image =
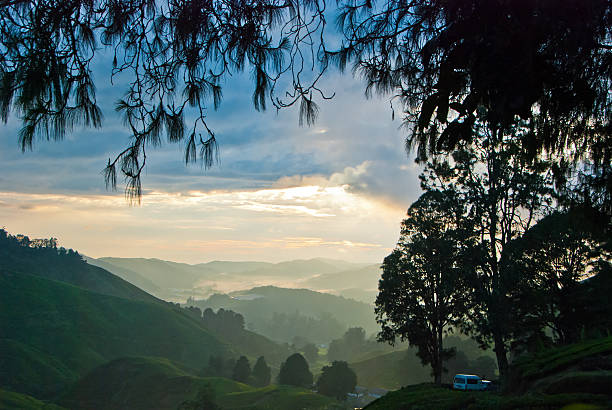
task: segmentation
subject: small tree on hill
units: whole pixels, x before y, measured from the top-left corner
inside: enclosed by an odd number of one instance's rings
[[[327,366],[323,367],[321,375],[317,381],[317,389],[320,394],[336,398],[338,400],[345,400],[348,393],[352,392],[354,390],[357,383],[357,377],[354,371],[350,368],[349,368],[347,363],[343,361],[334,361],[331,366]]]
[[[313,380],[313,376],[309,369],[308,364],[302,355],[298,353],[295,353],[287,358],[287,359],[281,366],[279,374],[279,384],[290,385],[301,387],[311,387]]]
[[[262,387],[266,386],[270,383],[271,379],[271,369],[267,364],[264,357],[260,356],[257,361],[253,369],[252,374],[254,381],[254,385],[258,387]]]
[[[236,363],[234,367],[232,375],[232,379],[243,383],[247,383],[251,374],[251,370],[250,365],[248,360],[245,356],[241,356]]]

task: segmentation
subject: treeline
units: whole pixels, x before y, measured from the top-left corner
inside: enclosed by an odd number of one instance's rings
[[[277,379],[277,384],[287,385],[311,389],[314,388],[321,394],[333,397],[339,400],[344,400],[348,394],[354,390],[357,383],[357,376],[345,361],[334,361],[330,365],[322,367],[322,372],[316,382],[305,358],[299,353],[293,353],[281,364]],[[269,385],[272,380],[271,370],[263,356],[259,357],[252,369],[247,356],[241,356],[236,360],[231,358],[227,359],[220,356],[211,356],[208,365],[202,370],[201,375],[208,376],[229,378],[242,383],[246,383],[256,387],[263,387]]]
[[[41,239],[31,239],[27,236],[19,234],[17,235],[11,235],[4,229],[0,229],[0,268],[13,271],[17,268],[20,272],[29,273],[33,268],[35,272],[42,268],[41,263],[48,259],[50,267],[55,267],[55,264],[66,265],[81,265],[85,263],[81,255],[76,251],[62,247],[57,247],[58,243],[57,238]],[[32,260],[36,258],[37,264]]]
[[[244,318],[241,314],[221,308],[216,313],[210,308],[206,308],[202,313],[201,309],[195,306],[188,306],[184,308],[193,316],[201,320],[206,328],[212,331],[213,333],[218,334],[230,339],[243,335],[245,323]]]

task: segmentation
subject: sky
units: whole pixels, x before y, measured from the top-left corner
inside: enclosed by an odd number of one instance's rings
[[[332,100],[320,102],[320,114],[314,127],[299,127],[297,106],[277,111],[257,112],[252,105],[252,86],[247,75],[235,76],[224,83],[222,104],[218,110],[209,112],[207,120],[215,132],[220,150],[220,163],[207,171],[198,165],[184,166],[184,145],[167,143],[149,155],[145,174],[142,180],[144,192],[141,206],[129,206],[120,185],[116,192],[106,190],[101,171],[108,160],[126,147],[129,134],[112,107],[122,91],[121,85],[112,87],[103,60],[95,69],[98,102],[105,114],[102,129],[77,128],[61,142],[36,141],[33,150],[22,154],[18,142],[19,118],[13,113],[7,124],[0,124],[0,226],[13,234],[22,233],[34,238],[55,236],[61,245],[89,256],[142,257],[194,263],[216,260],[250,260],[274,262],[322,257],[361,262],[380,263],[396,244],[402,219],[407,208],[420,194],[418,176],[420,169],[404,151],[405,132],[398,119],[392,120],[388,98],[365,99],[363,83],[349,74],[330,73],[321,84],[323,88],[336,94]]]

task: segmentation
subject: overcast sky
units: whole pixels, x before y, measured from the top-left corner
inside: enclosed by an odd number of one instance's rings
[[[392,121],[388,99],[365,100],[363,84],[349,75],[331,74],[322,86],[336,94],[332,100],[320,102],[320,115],[314,127],[298,127],[297,107],[279,111],[256,112],[252,105],[252,86],[247,75],[232,78],[225,84],[223,101],[218,111],[209,113],[208,121],[216,133],[220,148],[221,163],[206,171],[199,166],[184,166],[183,144],[166,144],[150,155],[143,182],[144,194],[141,207],[129,207],[120,186],[117,192],[106,192],[101,171],[107,160],[124,148],[129,136],[113,109],[114,103],[122,93],[123,87],[111,87],[102,61],[96,69],[98,100],[105,114],[101,130],[78,129],[62,142],[37,141],[32,152],[21,153],[18,143],[19,120],[13,114],[8,124],[0,126],[0,225],[12,233],[22,233],[34,237],[57,237],[62,245],[90,256],[149,257],[193,263],[215,260],[241,260],[276,261],[324,257],[378,263],[388,254],[398,239],[400,223],[408,206],[419,196],[418,168],[404,151],[404,131],[399,120]]]

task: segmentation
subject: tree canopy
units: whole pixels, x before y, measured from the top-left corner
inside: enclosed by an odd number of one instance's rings
[[[346,362],[342,361],[335,361],[329,366],[324,366],[321,374],[316,383],[317,391],[321,394],[335,398],[338,400],[345,400],[348,394],[354,390],[357,383],[357,377],[354,371],[350,368]]]
[[[240,356],[240,358],[236,362],[233,371],[232,375],[232,379],[243,383],[247,383],[251,375],[251,369],[248,358],[244,356]]]
[[[103,116],[96,98],[92,64],[97,54],[113,57],[111,78],[126,74],[130,81],[116,106],[132,136],[130,143],[108,162],[105,172],[107,185],[115,188],[118,172],[126,178],[128,196],[140,197],[140,178],[150,148],[161,144],[164,134],[169,142],[184,142],[186,163],[201,159],[205,168],[214,164],[217,153],[215,131],[207,122],[207,110],[220,106],[223,82],[240,71],[250,71],[253,84],[252,104],[259,110],[299,104],[300,123],[313,124],[319,109],[315,100],[328,97],[316,84],[333,65],[343,70],[349,66],[365,80],[367,96],[376,91],[398,101],[409,129],[407,145],[416,148],[421,159],[444,150],[453,150],[459,141],[471,141],[482,122],[493,131],[503,133],[522,122],[526,128],[524,149],[532,154],[556,152],[562,170],[569,160],[587,159],[594,164],[609,168],[611,156],[610,141],[611,4],[608,0],[575,1],[465,0],[339,1],[332,11],[323,0],[263,0],[259,1],[199,0],[77,0],[68,2],[11,0],[2,2],[0,15],[0,115],[4,123],[15,112],[23,124],[19,137],[22,150],[30,149],[35,138],[60,139],[76,125],[101,127]],[[335,14],[338,32],[327,26],[327,19]],[[341,39],[339,47],[329,48],[327,38]]]
[[[302,355],[298,353],[295,353],[287,358],[287,359],[281,366],[278,378],[279,384],[310,388],[313,382],[313,376],[309,369],[308,364]]]
[[[271,369],[267,364],[264,357],[260,356],[257,360],[253,369],[252,374],[254,382],[254,385],[258,387],[262,387],[266,386],[270,383],[271,379]]]

